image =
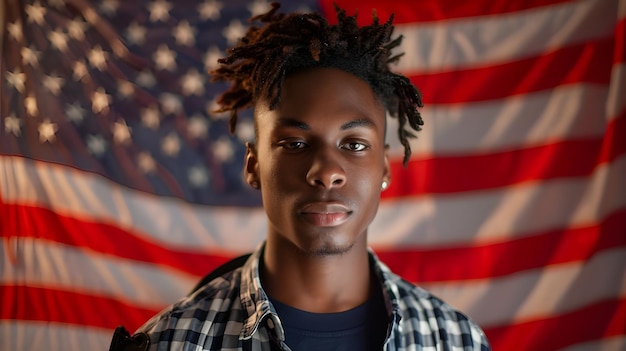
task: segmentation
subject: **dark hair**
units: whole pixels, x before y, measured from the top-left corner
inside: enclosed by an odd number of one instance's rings
[[[269,100],[269,108],[273,109],[280,101],[283,83],[286,77],[295,72],[316,67],[333,67],[349,72],[368,82],[391,116],[399,120],[398,135],[405,150],[403,164],[407,164],[411,154],[408,138],[416,138],[415,134],[405,128],[407,122],[413,130],[420,131],[423,121],[417,107],[423,106],[420,92],[407,77],[391,72],[388,65],[397,61],[402,54],[392,56],[392,49],[400,45],[402,37],[391,39],[393,14],[384,24],[380,24],[374,11],[372,25],[359,27],[357,23],[357,14],[348,17],[344,10],[335,5],[338,21],[337,25],[330,25],[324,17],[317,13],[294,13],[290,14],[276,13],[281,5],[273,2],[271,10],[264,14],[251,18],[250,22],[259,21],[266,24],[261,27],[251,26],[244,37],[228,52],[228,56],[219,60],[220,67],[211,72],[213,81],[232,81],[232,85],[218,98],[219,112],[230,112],[230,131],[234,132],[237,121],[237,110],[252,107],[260,97]]]

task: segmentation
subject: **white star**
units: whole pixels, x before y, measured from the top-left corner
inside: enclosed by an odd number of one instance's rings
[[[221,2],[213,0],[205,0],[202,4],[198,5],[197,9],[199,13],[202,20],[208,20],[206,19],[216,20],[220,18],[220,12],[223,6]]]
[[[59,50],[59,51],[64,52],[67,50],[67,40],[68,40],[67,36],[62,30],[58,29],[54,30],[56,31],[51,31],[48,36],[49,39],[53,46]]]
[[[118,90],[119,96],[124,97],[122,98],[127,98],[134,94],[135,89],[134,84],[126,80],[118,80]]]
[[[191,185],[195,188],[199,188],[203,187],[208,184],[209,179],[209,175],[206,168],[202,166],[197,165],[190,168],[188,172],[188,178]]]
[[[251,16],[255,16],[266,13],[271,8],[268,2],[263,0],[255,0],[255,1],[249,4],[248,7],[249,12],[250,10]]]
[[[115,122],[112,128],[113,136],[116,143],[122,144],[126,144],[130,142],[131,136],[131,128],[126,124],[125,120],[120,120]]]
[[[136,22],[132,22],[129,26],[127,30],[127,37],[128,41],[132,44],[138,45],[138,46],[142,45],[145,41],[146,32],[146,28],[140,25]]]
[[[206,120],[203,116],[199,115],[195,115],[188,119],[187,132],[190,137],[194,139],[200,139],[206,137],[208,130],[208,124]]]
[[[40,1],[36,1],[33,5],[26,5],[25,7],[25,11],[27,15],[27,22],[34,22],[39,25],[43,24],[45,19],[44,18],[46,11],[45,7],[42,6],[39,2]]]
[[[64,78],[56,76],[46,75],[45,75],[43,79],[43,86],[48,90],[54,95],[57,96],[62,88],[65,82]]]
[[[195,41],[196,29],[190,25],[188,21],[183,20],[173,30],[173,34],[176,39],[176,43],[180,45],[193,46]]]
[[[117,10],[119,7],[119,1],[117,0],[105,0],[101,3],[100,7],[100,11],[106,15],[110,16],[114,15]]]
[[[182,112],[182,104],[181,99],[177,96],[173,94],[169,93],[164,93],[160,95],[160,102],[162,106],[162,109],[165,114],[177,114]]]
[[[210,71],[218,67],[219,66],[218,59],[222,58],[224,55],[222,51],[216,46],[211,46],[207,51],[204,56],[204,66],[206,71]]]
[[[160,20],[166,22],[169,18],[169,12],[173,6],[164,0],[157,0],[148,5],[150,13],[150,21],[155,22]]]
[[[181,147],[180,144],[180,140],[178,136],[174,133],[170,133],[163,139],[161,147],[164,154],[172,157],[178,155],[179,152]]]
[[[111,98],[101,86],[92,94],[92,111],[95,113],[105,112],[104,113],[108,112],[110,101],[111,103]]]
[[[237,124],[236,133],[237,136],[239,140],[246,141],[253,141],[255,136],[254,123],[251,121],[245,120],[247,121],[242,121]]]
[[[151,173],[155,171],[156,169],[156,163],[153,157],[147,152],[140,152],[137,159],[140,170],[144,172],[145,173]]]
[[[161,44],[156,51],[153,56],[157,69],[173,71],[176,69],[176,63],[175,59],[177,55],[173,50],[170,50],[166,44]]]
[[[83,79],[88,73],[88,72],[86,64],[82,61],[77,61],[74,63],[73,70],[73,78],[75,81],[79,81]]]
[[[7,133],[12,133],[16,136],[20,136],[21,134],[21,120],[17,118],[14,114],[7,116],[4,121],[5,131]]]
[[[157,106],[150,106],[150,107],[142,110],[141,114],[142,124],[145,126],[154,130],[158,129],[160,122],[160,116],[159,111]]]
[[[234,154],[233,146],[229,139],[225,137],[221,137],[221,138],[214,142],[212,149],[214,155],[219,161],[225,162],[231,160]]]
[[[239,20],[235,19],[229,23],[228,27],[225,27],[222,33],[226,39],[229,45],[236,44],[238,40],[244,36],[246,32],[246,27]]]
[[[68,104],[66,107],[66,111],[65,112],[68,119],[73,122],[77,124],[83,121],[85,113],[85,111],[80,105],[78,102],[76,102],[72,104]]]
[[[102,155],[105,151],[107,147],[107,143],[101,135],[88,135],[86,140],[88,151],[92,154],[96,156],[98,156]]]
[[[58,129],[57,125],[55,123],[51,123],[49,119],[45,119],[39,126],[38,129],[39,135],[39,139],[41,143],[48,142],[52,142],[54,141],[56,137],[56,133]]]
[[[20,92],[20,93],[24,91],[25,87],[25,74],[21,72],[19,68],[15,68],[17,69],[13,72],[7,72],[7,76],[6,79],[16,90]]]
[[[22,47],[21,51],[22,59],[22,63],[24,64],[28,64],[34,67],[38,65],[39,58],[40,56],[40,52],[33,48],[27,47]]]
[[[101,45],[97,45],[89,52],[88,57],[88,59],[92,67],[94,67],[101,71],[105,68],[106,64],[106,58],[107,54],[104,50],[103,52]]]
[[[38,108],[37,101],[35,97],[31,95],[28,95],[24,100],[24,104],[28,114],[32,116],[36,116],[38,113]]]
[[[148,70],[144,70],[138,74],[136,80],[138,85],[145,88],[149,88],[153,87],[156,83],[156,79],[152,73],[152,72]]]
[[[7,29],[11,37],[13,37],[15,41],[20,41],[23,37],[22,25],[20,21],[17,21],[10,23],[7,25]]]
[[[200,96],[204,93],[204,78],[195,68],[191,68],[181,79],[182,93],[187,96],[194,94]]]
[[[79,41],[84,39],[85,33],[87,27],[87,23],[83,21],[79,18],[78,17],[68,23],[68,32],[70,37]]]

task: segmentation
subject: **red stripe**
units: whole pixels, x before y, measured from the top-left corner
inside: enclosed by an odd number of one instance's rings
[[[147,309],[125,303],[108,297],[88,295],[76,292],[37,287],[5,285],[0,285],[1,304],[0,313],[0,320],[20,320],[58,322],[79,325],[112,329],[121,324],[126,326],[130,330],[134,330],[154,315],[159,312],[160,308],[154,309]],[[152,287],[144,287],[148,290]]]
[[[577,228],[566,228],[529,235],[524,238],[493,244],[432,249],[414,248],[406,249],[377,247],[376,253],[397,273],[412,282],[425,282],[488,278],[541,267],[545,265],[584,260],[599,252],[607,249],[626,246],[626,209],[612,214],[598,224]],[[202,254],[176,250],[145,241],[136,235],[110,225],[91,223],[55,214],[49,210],[29,206],[5,205],[8,212],[14,214],[7,217],[2,236],[11,236],[21,225],[20,237],[33,237],[62,243],[88,250],[176,269],[201,277],[233,255],[222,255],[209,252]],[[519,252],[533,252],[533,255],[519,255]],[[516,260],[503,259],[516,255]],[[19,218],[31,218],[20,222]],[[472,261],[472,265],[464,264]]]
[[[579,261],[584,261],[605,250],[622,247],[626,249],[626,209],[614,213],[598,224],[585,227],[554,230],[504,242],[481,246],[464,246],[436,249],[406,248],[389,248],[375,247],[377,254],[395,273],[412,282],[456,281],[474,279],[485,279],[503,276],[556,264]]]
[[[461,69],[438,73],[418,72],[402,72],[409,76],[414,84],[423,92],[425,104],[444,104],[483,101],[508,98],[512,95],[523,94],[551,89],[559,86],[583,82],[608,85],[610,82],[615,38],[609,37],[566,47],[543,55],[501,64],[494,64],[489,66],[469,69]]]
[[[484,329],[492,345],[493,350],[501,350],[514,351],[518,350],[551,351],[560,349],[575,344],[621,335],[626,335],[626,299],[612,299],[588,305],[580,309],[544,319]]]
[[[359,10],[359,25],[366,25],[371,23],[370,9],[375,9],[380,19],[385,21],[393,12],[395,16],[394,23],[403,23],[435,21],[458,18],[511,13],[541,7],[548,6],[571,1],[565,0],[523,0],[501,1],[479,0],[468,1],[448,0],[396,0],[382,4],[380,0],[324,0],[319,2],[323,13],[327,15],[333,24],[336,21],[333,3],[337,3],[341,7],[346,9],[351,15],[355,10]]]
[[[394,160],[391,164],[392,181],[389,187],[381,196],[385,199],[389,199],[426,194],[445,194],[498,188],[530,181],[547,180],[559,178],[590,176],[599,165],[612,161],[626,153],[626,144],[621,136],[626,134],[626,114],[612,120],[608,124],[603,138],[568,140],[540,146],[480,155],[472,154],[417,159],[411,160],[405,169],[400,160]]]
[[[589,139],[587,140],[574,140],[530,148],[507,151],[483,155],[468,155],[441,157],[411,161],[406,168],[399,162],[392,162],[392,181],[388,189],[382,193],[385,198],[395,198],[428,194],[440,194],[473,191],[503,187],[533,180],[546,180],[564,177],[579,177],[591,175],[597,164],[597,159],[602,143],[602,139]]]

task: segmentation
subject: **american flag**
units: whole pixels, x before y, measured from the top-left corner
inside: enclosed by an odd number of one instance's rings
[[[164,307],[185,295],[202,276],[231,257],[253,250],[265,237],[265,218],[258,193],[247,186],[242,179],[243,142],[254,137],[250,111],[244,112],[236,134],[229,135],[226,116],[213,113],[216,97],[226,86],[211,82],[208,72],[245,31],[249,17],[269,9],[268,1],[78,0],[2,0],[0,107],[0,350],[105,350],[118,323],[133,330]],[[393,181],[382,200],[378,216],[369,231],[370,245],[394,271],[427,289],[469,315],[485,330],[495,350],[626,350],[626,0],[481,0],[462,2],[451,0],[336,0],[352,14],[358,8],[360,24],[369,24],[373,7],[382,21],[395,12],[396,34],[402,34],[404,56],[394,69],[408,76],[424,92],[426,127],[412,144],[413,156],[406,170],[402,166],[402,149],[394,135],[390,135]],[[283,11],[320,10],[334,21],[333,0],[285,1]]]

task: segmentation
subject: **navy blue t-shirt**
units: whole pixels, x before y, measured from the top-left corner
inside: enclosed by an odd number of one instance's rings
[[[293,351],[319,351],[323,350],[336,351],[370,350],[381,351],[386,337],[388,322],[388,317],[381,294],[372,296],[367,302],[348,311],[335,313],[313,313],[297,309],[270,298],[281,320],[285,333],[285,342]]]

